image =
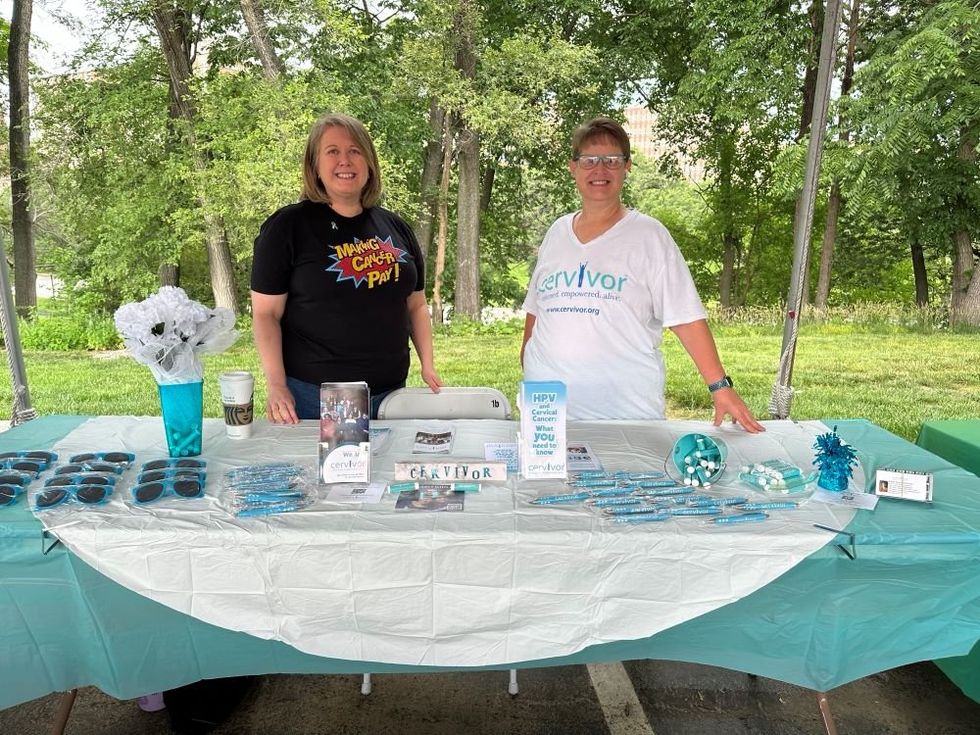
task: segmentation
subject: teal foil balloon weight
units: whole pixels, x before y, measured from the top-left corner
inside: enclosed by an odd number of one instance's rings
[[[203,380],[198,382],[158,385],[164,428],[170,457],[183,457],[200,455],[202,448],[203,410]]]
[[[847,489],[849,481],[853,474],[853,467],[856,463],[856,450],[843,441],[837,433],[835,425],[833,431],[818,436],[812,448],[816,449],[814,463],[819,469],[818,487],[835,492],[842,492]]]
[[[722,440],[698,433],[691,433],[681,436],[675,443],[672,450],[672,461],[685,482],[697,486],[703,486],[715,483],[723,475],[728,453],[728,447]]]

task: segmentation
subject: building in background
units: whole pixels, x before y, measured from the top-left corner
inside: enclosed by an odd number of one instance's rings
[[[652,160],[657,160],[666,154],[673,156],[679,169],[684,177],[693,182],[703,182],[705,174],[703,163],[678,153],[670,146],[659,138],[656,129],[657,118],[655,113],[644,106],[633,106],[625,109],[624,113],[626,120],[624,127],[630,137],[632,147],[635,151]]]

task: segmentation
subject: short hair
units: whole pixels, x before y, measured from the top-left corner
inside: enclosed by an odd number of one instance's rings
[[[630,154],[630,142],[628,134],[618,122],[608,117],[597,117],[579,126],[575,131],[572,137],[572,159],[578,157],[581,153],[582,148],[588,143],[599,138],[610,138],[617,144],[625,157],[629,160]]]
[[[343,127],[364,153],[368,169],[368,180],[361,193],[360,200],[362,207],[368,208],[377,204],[382,196],[382,184],[378,157],[369,133],[361,121],[351,116],[334,113],[329,113],[318,119],[311,128],[305,149],[303,168],[303,185],[301,199],[330,204],[330,199],[317,174],[317,162],[320,150],[320,140],[327,129],[333,127]]]

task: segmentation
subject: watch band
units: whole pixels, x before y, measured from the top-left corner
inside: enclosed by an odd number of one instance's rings
[[[707,386],[709,392],[713,393],[720,390],[733,387],[733,380],[726,374],[722,379]]]

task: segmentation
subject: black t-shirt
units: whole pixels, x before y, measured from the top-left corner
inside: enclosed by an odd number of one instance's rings
[[[284,366],[287,376],[311,383],[365,380],[373,393],[387,391],[405,381],[409,365],[409,325],[406,301],[413,291],[424,289],[424,264],[418,245],[410,226],[392,212],[375,206],[352,218],[340,216],[326,203],[304,201],[278,209],[263,225],[255,242],[250,289],[268,295],[288,294],[281,323]]]

